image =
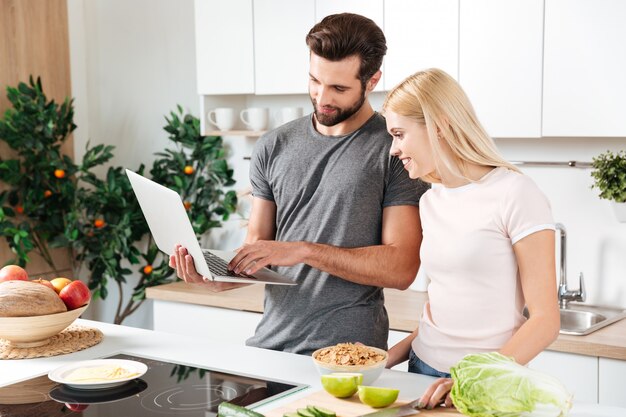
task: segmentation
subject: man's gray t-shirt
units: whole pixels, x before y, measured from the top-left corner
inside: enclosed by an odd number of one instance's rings
[[[382,116],[376,113],[359,130],[344,136],[324,136],[314,129],[311,115],[290,122],[262,136],[256,144],[251,162],[250,177],[254,197],[276,202],[276,241],[306,241],[348,248],[381,245],[382,215],[384,207],[403,205],[418,206],[420,195],[429,188],[424,182],[410,179],[400,160],[389,155],[391,141]],[[248,345],[309,355],[318,348],[342,342],[358,342],[386,349],[389,325],[382,288],[353,283],[303,264],[290,267],[272,267],[276,271],[294,279],[298,286],[266,285],[263,317]],[[418,233],[408,229],[405,233]]]

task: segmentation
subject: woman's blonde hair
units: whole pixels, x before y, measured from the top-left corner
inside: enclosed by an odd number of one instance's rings
[[[436,164],[443,163],[452,174],[468,180],[467,164],[471,163],[484,166],[504,167],[517,172],[521,171],[502,157],[493,140],[486,132],[478,120],[469,99],[459,84],[443,70],[432,68],[412,74],[389,92],[383,105],[383,111],[389,110],[402,116],[408,117],[421,124],[425,124],[435,157]],[[452,152],[452,160],[443,152],[440,142],[441,138],[446,141]],[[423,178],[428,181],[439,182],[440,178],[430,177]]]

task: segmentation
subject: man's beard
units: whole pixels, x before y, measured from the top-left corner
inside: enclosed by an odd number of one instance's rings
[[[319,111],[316,100],[312,98],[311,99],[314,109],[316,120],[321,124],[328,127],[336,125],[348,119],[360,110],[365,101],[365,92],[363,88],[360,98],[350,107],[346,109],[342,109],[338,107],[328,106],[325,108],[331,108],[337,110],[331,115],[326,115]]]

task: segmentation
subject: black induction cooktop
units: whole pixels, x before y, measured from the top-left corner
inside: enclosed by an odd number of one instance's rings
[[[141,417],[164,416],[211,417],[216,416],[218,405],[224,401],[244,406],[259,406],[305,388],[307,386],[238,375],[136,356],[121,354],[110,358],[133,360],[143,362],[148,366],[148,370],[142,377],[117,387],[99,390],[79,390],[55,383],[45,375],[0,388],[0,417],[59,417],[68,415],[90,417]]]

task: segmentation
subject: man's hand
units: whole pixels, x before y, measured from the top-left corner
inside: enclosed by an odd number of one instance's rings
[[[218,292],[234,288],[236,288],[246,285],[242,284],[223,282],[216,282],[199,274],[196,270],[192,256],[188,254],[187,249],[179,245],[175,246],[174,255],[170,256],[169,266],[176,269],[176,275],[187,283],[203,284],[211,291]]]
[[[237,254],[230,262],[228,268],[236,273],[243,273],[248,275],[252,275],[259,270],[264,267],[272,265],[277,266],[292,266],[303,262],[306,245],[304,242],[286,242],[266,240],[259,240],[250,244],[246,244],[239,249]]]

